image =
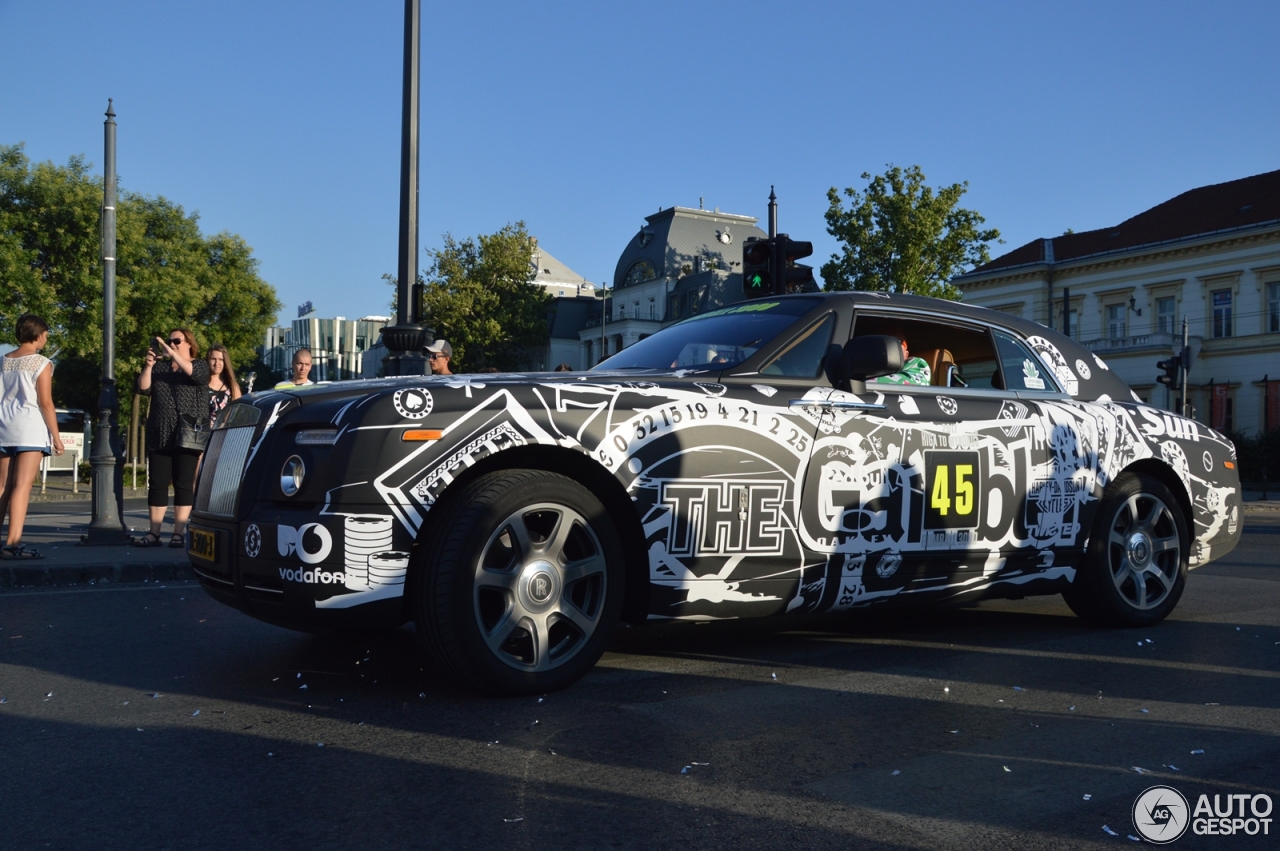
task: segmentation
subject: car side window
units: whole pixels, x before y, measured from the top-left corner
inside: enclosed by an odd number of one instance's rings
[[[999,356],[1004,388],[1011,391],[1056,392],[1060,391],[1049,371],[1035,355],[1024,344],[1004,332],[993,331]]]
[[[822,371],[835,326],[835,314],[828,314],[822,321],[813,325],[792,342],[779,354],[759,370],[761,375],[765,375],[801,378],[816,378]]]

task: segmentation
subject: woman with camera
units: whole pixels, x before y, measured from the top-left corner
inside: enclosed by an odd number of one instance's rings
[[[194,483],[198,461],[208,435],[210,366],[208,361],[199,357],[199,350],[191,331],[179,328],[169,333],[167,337],[157,337],[147,352],[144,366],[138,380],[138,392],[151,398],[147,423],[149,532],[131,540],[136,547],[156,547],[164,545],[160,534],[168,502],[168,489],[171,482],[174,489],[174,530],[167,546],[178,548],[184,545],[186,527],[194,500]]]

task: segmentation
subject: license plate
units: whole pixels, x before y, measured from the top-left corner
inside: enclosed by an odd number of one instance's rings
[[[214,532],[195,528],[189,528],[189,542],[188,551],[189,555],[212,562],[216,560],[216,549],[215,545],[216,539]]]

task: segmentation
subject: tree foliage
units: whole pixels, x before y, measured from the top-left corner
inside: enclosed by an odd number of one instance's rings
[[[534,243],[522,222],[506,225],[496,233],[458,240],[446,233],[442,249],[427,249],[431,262],[423,278],[424,322],[431,326],[436,337],[448,340],[453,350],[452,371],[480,371],[490,367],[505,371],[520,369],[534,351],[546,345],[549,337],[545,309],[552,299],[543,288],[531,283]],[[383,276],[394,286],[394,276]]]
[[[56,359],[54,394],[58,405],[96,409],[101,368],[103,295],[100,238],[101,177],[91,175],[83,157],[72,157],[65,166],[29,162],[21,145],[0,146],[0,324],[0,341],[14,343],[15,318],[28,311],[43,316],[50,325],[50,344],[44,353]],[[218,341],[228,347],[234,364],[249,364],[281,305],[273,288],[258,275],[258,262],[242,237],[225,232],[206,237],[200,232],[197,215],[163,197],[152,198],[120,191],[117,207],[117,243],[116,376],[124,396],[140,369],[150,338],[181,326],[193,330],[202,351]]]
[[[844,207],[836,187],[828,189],[827,231],[844,245],[843,255],[834,255],[821,268],[827,290],[863,290],[906,293],[959,300],[960,291],[949,282],[952,277],[990,260],[987,244],[1000,238],[999,230],[981,228],[985,220],[978,212],[957,206],[969,185],[965,182],[934,190],[925,184],[925,177],[918,165],[905,169],[890,164],[883,175],[861,174],[862,179],[871,181],[863,192],[850,187],[844,190],[850,206]]]

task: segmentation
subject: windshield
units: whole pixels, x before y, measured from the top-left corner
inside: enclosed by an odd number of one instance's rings
[[[742,363],[781,332],[792,325],[797,317],[807,314],[820,303],[817,299],[795,298],[776,301],[756,301],[741,303],[682,321],[636,343],[597,365],[594,369],[679,369],[683,368],[726,369]]]

